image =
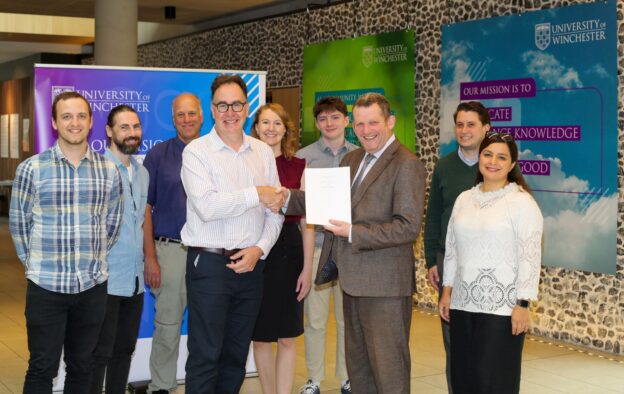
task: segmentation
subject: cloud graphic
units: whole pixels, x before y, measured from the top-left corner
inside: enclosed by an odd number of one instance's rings
[[[522,54],[522,60],[525,64],[530,75],[534,75],[540,78],[546,88],[561,88],[582,87],[582,83],[580,79],[577,71],[572,68],[567,68],[558,61],[553,55],[536,51],[529,51]]]
[[[466,72],[468,68],[469,64],[463,60],[457,59],[454,63],[454,71],[452,81],[448,84],[441,86],[441,108],[440,131],[440,145],[444,145],[449,143],[455,139],[453,115],[460,101],[458,94],[456,93],[460,91],[460,82],[472,81]]]
[[[466,52],[473,47],[469,42],[450,42],[443,51],[442,56],[444,60],[445,66],[453,70],[451,81],[441,86],[441,91],[440,95],[441,103],[440,136],[440,145],[444,145],[448,144],[454,140],[454,127],[453,114],[460,101],[458,94],[461,82],[470,82],[472,80],[468,73],[468,69],[470,65],[470,60]]]
[[[544,248],[543,263],[547,265],[573,268],[586,267],[589,262],[608,263],[614,262],[614,245],[610,241],[615,240],[618,197],[617,193],[601,196],[577,194],[590,191],[589,182],[573,175],[569,176],[563,171],[561,159],[554,157],[546,157],[526,149],[521,151],[521,158],[527,160],[548,160],[551,164],[549,177],[534,176],[529,179],[532,189],[540,189],[576,192],[572,193],[538,192],[534,195],[544,217]]]
[[[573,175],[567,176],[562,167],[562,163],[560,159],[555,157],[546,157],[540,154],[536,154],[530,150],[526,149],[521,151],[520,156],[522,160],[545,160],[550,162],[550,176],[546,177],[542,176],[534,176],[530,177],[530,185],[533,189],[540,190],[549,190],[563,192],[575,192],[571,193],[557,193],[539,192],[536,196],[543,214],[545,215],[554,215],[563,210],[576,210],[580,209],[579,195],[575,193],[582,193],[589,192],[589,182]]]
[[[600,64],[596,64],[592,66],[586,71],[590,74],[592,74],[604,79],[611,79],[611,76],[604,67]]]
[[[472,49],[472,44],[468,42],[449,42],[448,45],[443,48],[442,55],[442,59],[444,59],[445,66],[450,67],[453,65],[456,60],[466,59],[468,49]]]
[[[590,204],[587,209],[582,212],[577,212],[570,210],[564,210],[553,216],[544,216],[544,252],[542,261],[544,265],[576,268],[581,267],[589,271],[588,263],[595,262],[615,266],[615,240],[618,197],[616,193],[609,196],[602,197]]]

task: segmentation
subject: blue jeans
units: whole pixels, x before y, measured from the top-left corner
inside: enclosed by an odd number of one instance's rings
[[[30,357],[23,390],[24,393],[52,393],[53,378],[57,375],[62,351],[64,351],[64,359],[66,366],[64,393],[86,393],[93,368],[93,354],[105,315],[107,295],[107,284],[103,283],[92,288],[76,294],[64,294],[46,290],[28,280],[25,313]]]

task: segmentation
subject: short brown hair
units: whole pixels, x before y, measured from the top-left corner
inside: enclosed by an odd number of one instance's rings
[[[376,103],[379,106],[385,119],[387,119],[391,116],[391,112],[389,103],[387,99],[382,95],[378,93],[365,93],[357,99],[353,107],[355,110],[355,107],[369,107]]]
[[[319,114],[325,111],[337,111],[341,113],[345,116],[348,116],[348,112],[346,104],[338,97],[326,97],[321,99],[314,105],[313,110],[314,118],[317,118]]]
[[[460,111],[467,112],[474,112],[478,114],[479,119],[483,125],[490,125],[490,117],[489,112],[483,105],[483,104],[477,101],[470,101],[468,102],[463,102],[459,104],[453,116],[454,122],[456,122],[457,115]]]
[[[77,92],[73,91],[66,91],[57,95],[54,99],[52,105],[52,119],[56,121],[57,111],[57,106],[58,102],[74,98],[82,99],[87,105],[88,109],[89,117],[92,117],[92,110],[87,99]]]
[[[246,84],[242,78],[238,75],[228,75],[222,74],[216,77],[211,86],[211,92],[213,97],[218,88],[226,84],[235,84],[239,86],[243,92],[245,97],[247,98],[247,88]]]
[[[285,127],[286,131],[280,145],[283,156],[287,159],[291,159],[296,153],[298,146],[298,140],[297,131],[290,116],[283,106],[277,103],[267,103],[259,108],[254,118],[252,125],[251,135],[256,138],[260,136],[257,134],[256,127],[259,123],[261,114],[266,110],[270,110],[274,112],[279,116]]]

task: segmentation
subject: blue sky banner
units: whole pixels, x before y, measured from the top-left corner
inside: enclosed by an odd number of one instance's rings
[[[617,54],[616,2],[612,0],[443,26],[442,33],[441,130],[439,155],[443,156],[458,148],[454,140],[453,113],[459,101],[480,100],[490,110],[493,130],[514,135],[520,149],[520,166],[544,215],[545,223],[543,264],[585,271],[614,274],[616,267],[616,235],[618,198],[617,169]]]

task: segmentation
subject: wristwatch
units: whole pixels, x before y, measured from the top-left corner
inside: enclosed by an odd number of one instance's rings
[[[517,299],[516,304],[516,305],[521,307],[524,308],[528,308],[529,304],[529,301],[527,300],[521,299]]]

